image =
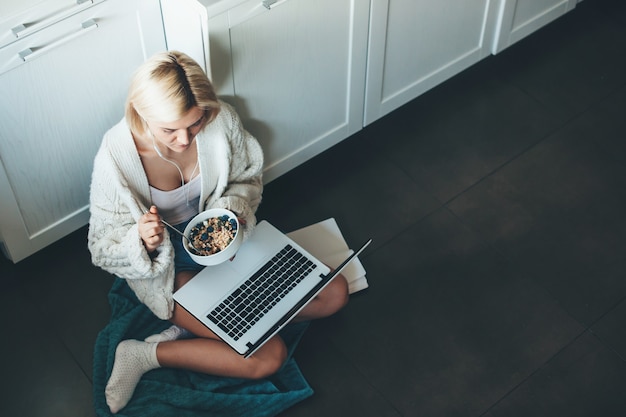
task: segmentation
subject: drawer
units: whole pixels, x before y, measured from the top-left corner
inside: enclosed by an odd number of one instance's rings
[[[106,2],[95,7],[91,7],[85,10],[79,11],[42,29],[32,33],[22,39],[19,39],[0,49],[0,74],[4,73],[25,64],[50,51],[90,32],[98,29],[99,25],[104,24],[109,8]]]
[[[17,13],[11,15],[7,17],[0,17],[0,48],[25,38],[37,32],[73,15],[104,1],[106,0],[46,0]]]

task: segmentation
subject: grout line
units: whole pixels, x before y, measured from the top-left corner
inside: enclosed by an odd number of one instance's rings
[[[484,416],[488,413],[504,400],[508,397],[520,387],[537,374],[548,366],[553,360],[565,350],[582,337],[585,333],[590,332],[588,329],[584,329],[568,343],[563,346],[542,364],[503,395],[501,398],[496,401],[483,412],[479,416]]]
[[[385,401],[399,416],[405,416],[388,397],[376,386],[372,380],[365,375],[362,371],[351,359],[332,339],[333,338],[328,337],[327,339],[331,346],[333,350],[343,357],[343,364],[349,364],[352,369],[359,375],[359,379],[363,381]]]

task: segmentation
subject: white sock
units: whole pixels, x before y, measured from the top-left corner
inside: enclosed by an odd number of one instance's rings
[[[159,343],[160,342],[171,341],[191,336],[191,333],[184,329],[173,324],[172,326],[164,330],[160,333],[149,336],[145,338],[145,342]]]
[[[157,343],[150,343],[134,340],[125,340],[118,345],[116,349],[115,360],[112,372],[105,390],[106,401],[112,413],[116,413],[124,407],[131,398],[136,387],[143,374],[150,370],[160,367],[157,359],[156,352]]]

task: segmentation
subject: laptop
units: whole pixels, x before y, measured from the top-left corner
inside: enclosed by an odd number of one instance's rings
[[[241,246],[233,260],[204,268],[186,284],[174,293],[174,300],[241,355],[248,357],[279,331],[321,291],[343,268],[369,245],[371,239],[347,257],[336,269],[332,270],[290,238],[265,220],[257,224],[254,232]]]

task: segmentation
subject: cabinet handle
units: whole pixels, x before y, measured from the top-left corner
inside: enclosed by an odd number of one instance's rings
[[[56,21],[60,20],[80,11],[85,8],[90,7],[94,2],[94,0],[75,0],[75,5],[61,9],[53,13],[51,17],[46,18],[38,22],[32,24],[22,23],[12,28],[11,31],[16,38],[22,37],[32,33]]]
[[[272,5],[276,3],[279,0],[262,0],[262,3],[265,8],[269,10],[270,10]]]
[[[24,31],[26,28],[27,27],[23,24],[19,24],[19,25],[12,28],[11,30],[13,34],[15,37],[19,37],[20,32]]]
[[[90,19],[83,22],[79,30],[41,47],[35,47],[27,48],[19,52],[18,55],[23,62],[29,61],[43,54],[48,51],[82,35],[92,30],[96,29],[98,25],[95,19]]]

